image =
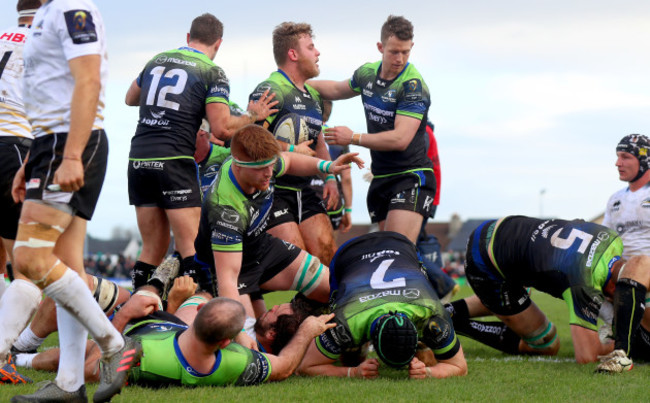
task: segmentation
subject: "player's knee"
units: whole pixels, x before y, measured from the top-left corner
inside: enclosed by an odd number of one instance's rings
[[[291,289],[301,292],[306,296],[309,296],[317,290],[323,279],[327,280],[328,269],[320,261],[316,256],[306,253],[300,264],[298,269],[295,274]]]
[[[531,352],[535,352],[542,354],[555,355],[559,349],[559,339],[557,334],[557,330],[554,324],[546,319],[545,323],[536,330],[522,337],[522,339],[526,346],[531,349]]]

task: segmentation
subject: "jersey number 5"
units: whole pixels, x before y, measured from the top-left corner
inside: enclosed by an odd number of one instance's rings
[[[560,238],[559,235],[562,230],[560,229],[555,232],[551,237],[550,241],[551,245],[560,249],[568,249],[574,243],[577,238],[581,240],[580,246],[578,248],[578,253],[583,253],[586,251],[587,247],[593,238],[593,235],[580,230],[573,228],[567,238]]]
[[[186,71],[181,69],[172,69],[164,74],[164,78],[171,79],[177,77],[176,84],[162,86],[159,90],[158,88],[165,69],[163,66],[158,66],[153,68],[150,73],[153,77],[147,96],[146,103],[148,105],[153,105],[157,96],[157,102],[156,106],[172,109],[178,111],[181,104],[166,99],[167,94],[180,94],[184,91],[187,81],[188,76]],[[158,93],[156,97],[156,92]]]
[[[386,281],[384,280],[386,272],[391,264],[395,261],[393,259],[382,260],[377,269],[373,273],[370,280],[370,284],[371,288],[376,289],[383,289],[403,287],[406,285],[405,278],[403,277],[396,278],[390,281]]]

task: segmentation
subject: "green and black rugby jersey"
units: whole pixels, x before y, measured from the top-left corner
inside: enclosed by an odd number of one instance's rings
[[[183,47],[161,53],[150,60],[137,78],[137,82],[141,89],[140,100],[140,115],[136,132],[131,142],[131,149],[129,157],[135,159],[181,157],[192,158],[195,148],[196,135],[205,114],[205,104],[219,102],[228,105],[230,88],[228,80],[223,70],[214,64],[205,54],[188,47]]]
[[[380,78],[381,62],[366,63],[355,71],[349,83],[351,89],[361,95],[365,113],[368,133],[370,134],[393,130],[395,126],[395,120],[398,115],[408,116],[421,121],[417,132],[405,151],[370,151],[372,160],[371,170],[374,175],[383,175],[397,173],[419,168],[432,168],[432,164],[426,153],[426,120],[430,103],[430,96],[428,88],[419,72],[409,63],[395,79],[388,81]]]
[[[280,111],[268,117],[265,121],[268,125],[268,130],[273,133],[278,122],[282,120],[282,117],[290,113],[294,113],[302,116],[309,128],[308,140],[314,140],[310,146],[314,151],[322,128],[322,118],[323,102],[318,92],[305,83],[306,92],[296,87],[283,71],[279,70],[272,73],[269,78],[258,85],[249,98],[252,102],[258,100],[266,90],[275,94],[274,100],[279,102],[273,107]],[[310,178],[291,175],[285,175],[277,180],[275,185],[279,188],[287,188],[302,189],[309,186]]]

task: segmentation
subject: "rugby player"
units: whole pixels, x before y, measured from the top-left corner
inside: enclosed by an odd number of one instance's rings
[[[428,217],[432,208],[436,185],[431,160],[427,157],[426,138],[426,119],[430,103],[429,91],[419,72],[408,61],[413,44],[413,25],[405,18],[390,15],[381,30],[381,42],[376,44],[383,59],[374,63],[367,63],[356,70],[351,79],[342,81],[311,80],[307,83],[314,87],[324,99],[336,100],[361,95],[366,117],[368,133],[354,133],[347,126],[328,127],[323,135],[328,144],[355,145],[369,148],[372,160],[371,168],[373,176],[367,195],[367,204],[371,222],[379,224],[380,230],[400,232],[415,244],[424,218]]]
[[[250,96],[251,100],[259,99],[267,92],[274,94],[277,101],[278,112],[271,115],[263,122],[263,126],[273,133],[284,116],[291,113],[300,115],[307,124],[309,132],[308,138],[301,143],[293,144],[277,139],[283,151],[301,152],[328,161],[330,157],[322,132],[323,116],[323,105],[319,93],[306,84],[307,80],[315,77],[319,74],[318,59],[320,53],[314,46],[311,25],[304,23],[283,22],[273,30],[273,51],[278,70],[272,73],[268,79],[259,84]],[[337,204],[339,195],[335,177],[331,175],[320,174],[325,181],[322,194],[317,194],[310,186],[311,178],[292,175],[284,175],[276,180],[276,193],[267,229],[272,235],[291,243],[319,258],[327,266],[336,249],[333,234],[333,230],[327,215],[327,209]],[[323,199],[328,199],[328,206],[324,204]]]
[[[170,241],[170,227],[174,237],[175,247],[181,259],[181,274],[197,276],[193,257],[195,252],[193,243],[197,233],[200,213],[201,194],[197,177],[197,168],[193,158],[196,136],[203,117],[207,116],[213,134],[218,138],[227,139],[234,129],[264,118],[273,111],[272,96],[262,95],[259,101],[248,105],[249,113],[241,116],[231,116],[228,101],[230,89],[228,80],[223,70],[214,64],[213,60],[222,44],[223,24],[212,14],[206,13],[194,19],[187,37],[187,46],[157,54],[147,64],[128,89],[125,100],[128,105],[139,106],[140,118],[130,147],[128,174],[130,204],[135,206],[138,225],[142,238],[142,251],[132,273],[134,290],[143,285],[167,253]]]
[[[234,299],[262,290],[296,290],[313,300],[326,302],[329,294],[328,269],[315,257],[287,242],[274,237],[266,232],[267,223],[274,197],[273,178],[287,173],[299,175],[312,175],[320,172],[335,174],[350,168],[351,161],[363,168],[363,162],[354,154],[346,154],[331,162],[295,153],[286,152],[280,153],[280,149],[272,134],[260,126],[248,125],[236,132],[231,141],[231,159],[225,161],[207,195],[202,208],[200,229],[196,240],[197,260],[216,274],[218,295]],[[246,297],[242,297],[248,314],[252,319],[256,316]]]
[[[467,367],[462,348],[453,328],[452,322],[426,277],[414,245],[400,233],[379,231],[354,238],[341,246],[332,260],[330,284],[331,292],[330,308],[335,315],[334,320],[336,326],[326,331],[311,344],[298,370],[301,375],[324,375],[328,376],[374,378],[379,374],[379,361],[361,357],[362,362],[352,365],[334,365],[336,361],[342,360],[348,351],[353,351],[370,342],[383,363],[396,368],[408,367],[410,379],[421,379],[429,377],[440,378],[466,375]],[[425,363],[415,356],[419,339],[434,352],[435,361]]]
[[[12,192],[15,201],[24,200],[13,251],[15,270],[31,281],[17,278],[4,294],[0,311],[0,363],[4,363],[13,342],[31,318],[40,303],[42,291],[56,302],[59,339],[63,353],[56,380],[48,383],[31,395],[14,397],[11,401],[86,399],[83,370],[85,340],[89,331],[102,351],[101,382],[94,395],[94,401],[106,401],[119,392],[126,379],[126,374],[116,370],[122,366],[130,367],[141,352],[137,342],[124,338],[112,325],[94,299],[84,279],[83,264],[72,264],[58,252],[69,253],[72,261],[81,262],[87,220],[91,218],[101,189],[106,167],[108,147],[103,121],[104,93],[107,72],[105,35],[102,17],[91,0],[58,0],[43,3],[34,17],[33,27],[26,41],[23,54],[25,67],[23,101],[34,139],[30,148],[28,160],[17,173]]]
[[[463,326],[459,323],[468,318],[494,314],[521,338],[521,342],[515,338],[506,339],[516,345],[500,348],[504,351],[544,355],[556,355],[560,347],[560,343],[555,326],[530,298],[527,287],[531,287],[566,301],[569,311],[569,320],[575,358],[578,363],[597,362],[598,356],[612,351],[613,343],[601,343],[596,328],[599,310],[605,298],[613,296],[617,277],[622,264],[623,243],[614,231],[600,225],[579,220],[570,221],[555,219],[545,220],[521,216],[510,216],[497,220],[484,221],[470,236],[466,254],[466,277],[476,295],[451,304],[454,323],[460,330]]]

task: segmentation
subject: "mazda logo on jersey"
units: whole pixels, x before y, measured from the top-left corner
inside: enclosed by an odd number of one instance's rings
[[[420,295],[420,291],[417,289],[406,289],[403,291],[403,295],[405,298],[414,299],[418,298]]]

